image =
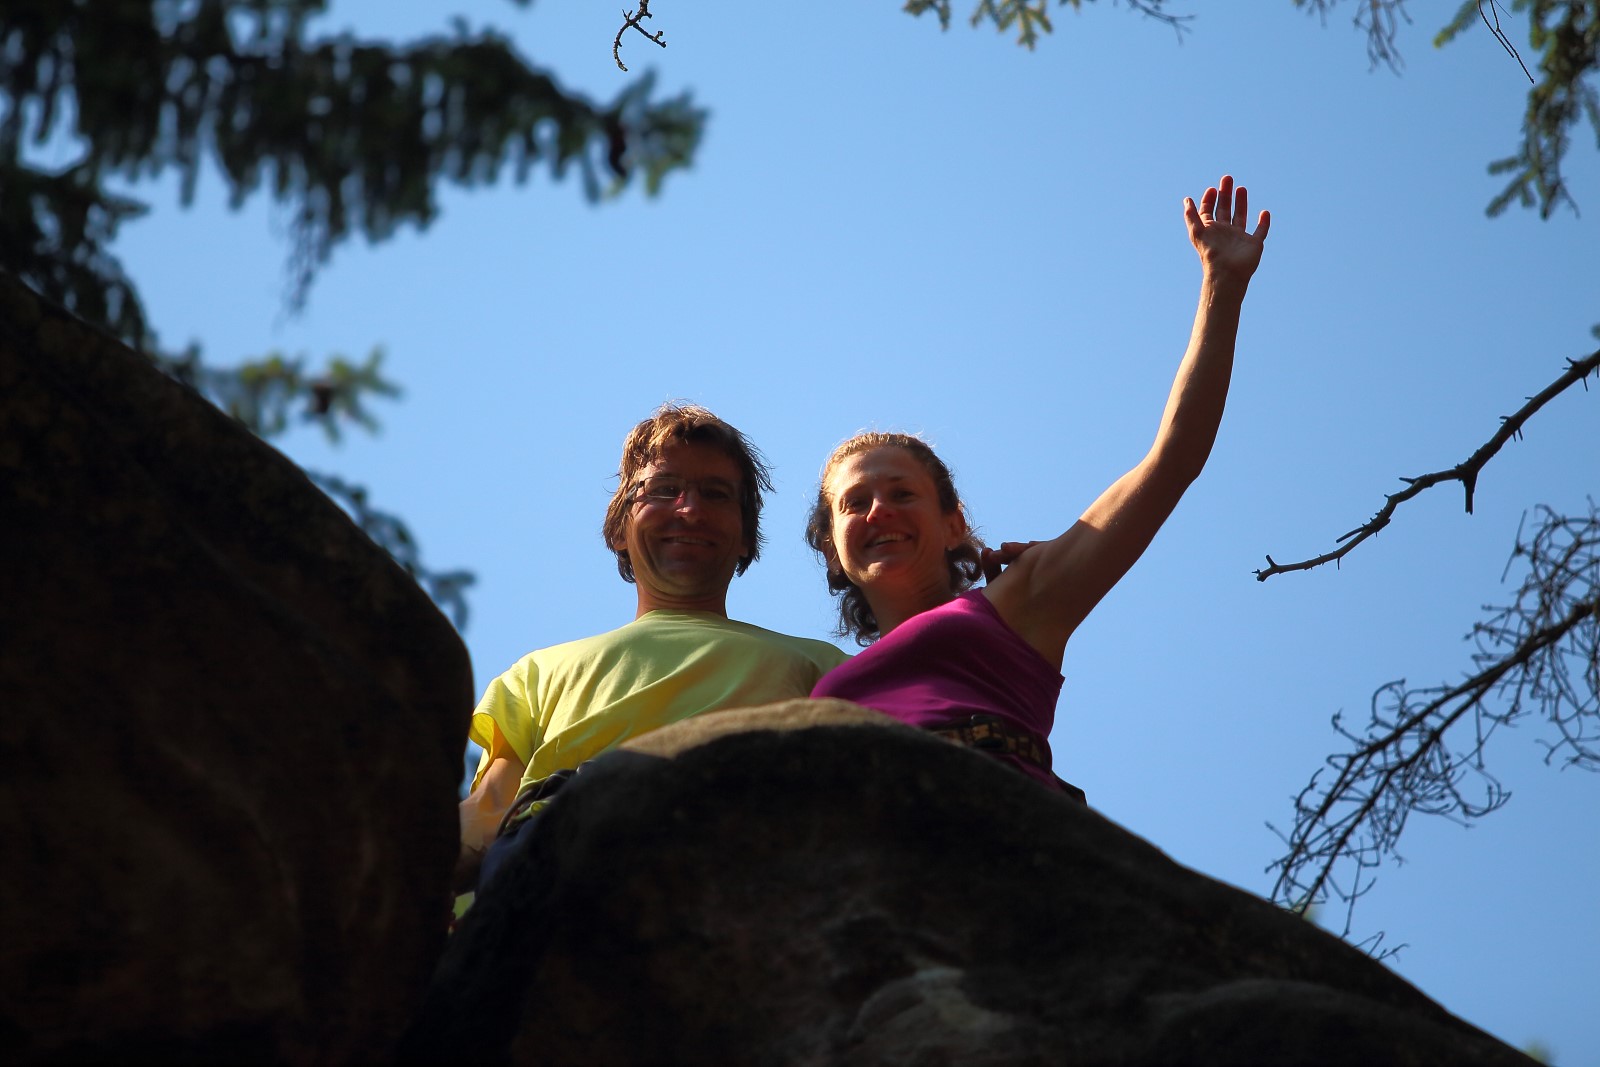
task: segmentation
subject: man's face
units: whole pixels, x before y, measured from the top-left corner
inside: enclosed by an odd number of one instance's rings
[[[626,515],[622,543],[610,547],[627,550],[637,586],[640,615],[655,609],[707,611],[726,615],[726,593],[739,559],[752,548],[744,536],[740,504],[741,476],[735,460],[710,445],[680,443],[667,446],[656,460],[639,471],[629,491],[634,495]]]

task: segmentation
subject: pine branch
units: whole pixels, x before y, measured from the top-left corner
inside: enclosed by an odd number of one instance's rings
[[[1031,50],[1035,47],[1041,33],[1054,32],[1049,15],[1049,0],[979,0],[968,20],[974,28],[986,21],[993,23],[998,32],[1006,33],[1016,28],[1017,43]],[[1135,12],[1172,27],[1180,39],[1194,15],[1176,15],[1164,10],[1165,0],[1114,0]],[[948,30],[951,19],[951,0],[904,0],[902,11],[916,17],[931,11],[936,15],[942,30]],[[1056,0],[1056,6],[1080,9],[1084,0]]]
[[[134,181],[176,169],[184,202],[189,203],[201,171],[213,166],[227,184],[232,207],[261,192],[291,209],[296,242],[288,304],[300,308],[316,271],[338,245],[357,234],[379,242],[405,226],[426,227],[439,213],[438,191],[445,182],[469,188],[497,181],[505,170],[520,184],[540,165],[558,180],[575,171],[584,195],[595,201],[640,177],[652,195],[668,173],[689,165],[707,117],[686,95],[653,101],[654,80],[640,77],[606,104],[563,89],[550,74],[526,63],[507,38],[489,29],[472,35],[459,20],[454,33],[394,44],[361,40],[350,34],[308,39],[304,9],[233,1],[179,6],[166,13],[147,3],[98,5],[91,18],[81,6],[52,0],[10,0],[0,10],[0,99],[13,105],[0,114],[0,165],[20,162],[19,145],[65,135],[82,153],[77,182],[104,200],[103,181],[113,175]],[[0,264],[23,273],[7,243],[0,245]],[[34,198],[62,190],[61,183],[34,182]]]
[[[407,572],[441,609],[448,612],[458,630],[465,630],[468,617],[466,590],[476,582],[475,575],[466,570],[437,571],[424,565],[416,541],[409,528],[398,516],[373,507],[369,502],[367,489],[330,474],[306,470],[307,477],[345,510],[363,531]]]

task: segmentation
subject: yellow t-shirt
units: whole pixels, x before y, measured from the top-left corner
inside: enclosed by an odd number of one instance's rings
[[[526,766],[522,786],[583,763],[633,737],[702,712],[807,696],[822,675],[849,657],[827,642],[785,635],[709,613],[652,611],[615,631],[531,652],[489,684],[473,715],[469,736],[486,750],[473,782],[474,788],[486,770],[495,726]]]

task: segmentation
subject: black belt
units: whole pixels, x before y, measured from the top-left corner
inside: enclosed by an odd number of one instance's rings
[[[1034,735],[1011,724],[998,716],[990,714],[977,714],[964,721],[928,728],[931,732],[969,747],[996,754],[1013,755],[1042,769],[1049,770],[1043,746]]]
[[[1035,735],[1011,724],[999,716],[991,714],[975,714],[966,720],[935,727],[928,727],[928,731],[966,746],[996,755],[1012,755],[1049,773],[1068,795],[1086,804],[1086,796],[1082,790],[1054,774],[1046,759],[1044,747]]]

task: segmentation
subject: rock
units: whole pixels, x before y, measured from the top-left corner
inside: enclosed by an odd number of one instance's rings
[[[442,944],[445,891],[456,849],[455,793],[473,685],[464,645],[421,590],[288,460],[134,353],[0,274],[0,864],[0,1061],[127,1059],[306,1063],[383,1059],[406,1024]]]
[[[465,648],[422,592],[287,460],[125,348],[0,275],[0,937],[0,1060],[323,1063],[460,1060],[527,1063],[977,1064],[1528,1064],[1532,1061],[1454,1017],[1387,969],[1300,918],[1183,867],[1098,814],[980,755],[840,702],[799,702],[706,715],[657,732],[585,766],[536,822],[451,941],[419,1013],[422,991],[441,949],[456,841],[455,792],[472,691]]]
[[[588,765],[563,790],[479,899],[448,947],[425,1011],[401,1052],[410,1059],[557,1064],[730,1063],[767,1064],[1531,1064],[1526,1057],[1456,1018],[1377,962],[1309,923],[1252,895],[1189,870],[1082,804],[1060,797],[982,755],[843,706],[848,722],[827,726],[827,704],[798,702],[689,720]]]

